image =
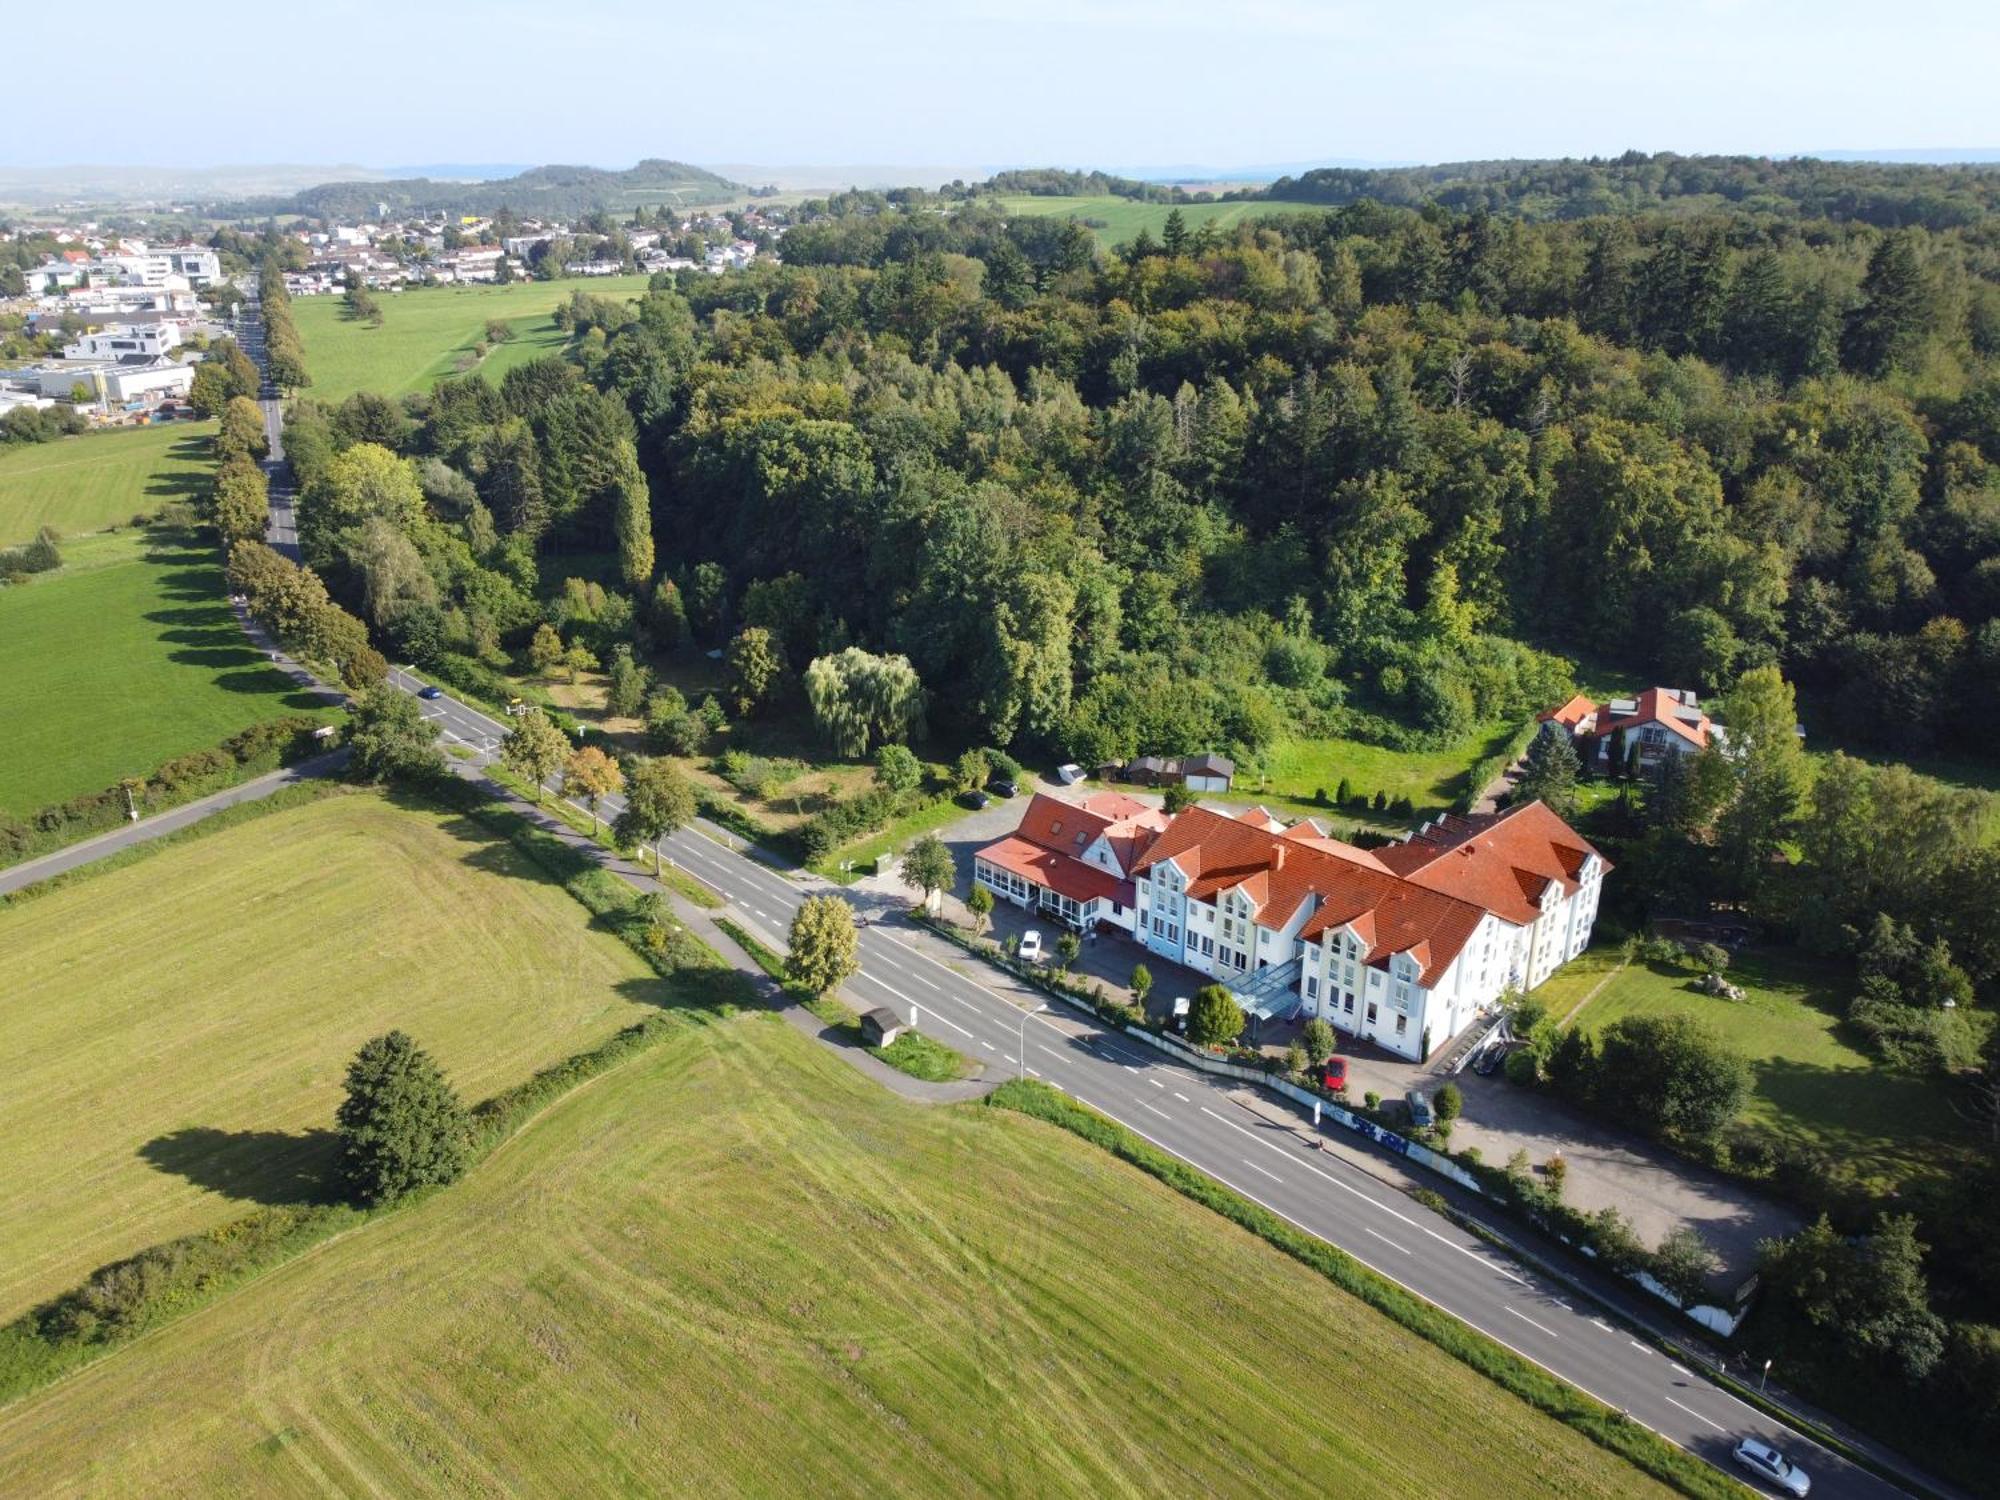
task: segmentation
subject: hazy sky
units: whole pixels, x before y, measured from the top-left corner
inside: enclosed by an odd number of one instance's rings
[[[626,165],[644,155],[703,162],[1146,165],[1237,165],[1332,157],[1409,160],[1614,153],[1626,148],[1785,153],[1816,149],[2000,145],[2000,2],[1985,0],[1426,0],[1366,4],[1329,0],[637,0],[344,0],[292,6],[221,0],[182,9],[192,45],[171,40],[173,7],[142,23],[161,43],[141,49],[116,15],[57,4],[28,5],[7,21],[8,51],[37,65],[9,69],[0,163],[563,162]],[[89,43],[95,17],[113,28],[108,50]]]

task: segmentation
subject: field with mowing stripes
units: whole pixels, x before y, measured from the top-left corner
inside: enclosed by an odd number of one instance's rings
[[[332,717],[322,700],[303,692],[250,645],[229,610],[223,573],[216,551],[157,532],[126,531],[83,536],[62,543],[63,568],[0,592],[0,809],[18,816],[113,785],[123,776],[145,774],[169,759],[212,747],[252,724],[300,712]]]
[[[233,1219],[257,1203],[300,1201],[332,1162],[332,1121],[347,1060],[366,1038],[400,1025],[436,1055],[468,1102],[478,1100],[602,1039],[659,1004],[660,983],[621,942],[591,929],[586,912],[519,855],[465,820],[398,808],[373,794],[347,793],[254,819],[0,911],[0,953],[7,954],[0,1048],[10,1061],[0,1120],[0,1322],[149,1244]]]
[[[636,298],[645,292],[649,278],[643,275],[487,285],[450,286],[375,293],[384,321],[379,329],[346,317],[344,300],[335,294],[300,298],[292,306],[313,383],[306,395],[332,403],[363,389],[391,396],[427,390],[440,379],[454,374],[459,357],[471,355],[489,319],[504,319],[514,326],[516,340],[495,346],[477,369],[496,384],[508,368],[562,348],[567,337],[554,323],[551,314],[577,290],[605,298]]]
[[[776,1017],[758,1012],[692,1028],[553,1105],[459,1186],[327,1246],[0,1414],[0,1469],[22,1493],[447,1494],[1467,1494],[1576,1497],[1664,1493],[1626,1465],[1538,1414],[1268,1247],[1093,1148],[1034,1121],[974,1104],[932,1110],[894,1098]]]
[[[212,466],[207,444],[215,424],[203,422],[88,433],[49,442],[0,446],[0,547],[29,540],[44,526],[51,526],[66,536],[128,522],[134,515],[154,513],[168,499],[193,500],[206,489]]]

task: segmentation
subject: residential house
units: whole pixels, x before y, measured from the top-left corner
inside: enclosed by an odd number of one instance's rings
[[[1725,730],[1702,709],[1694,690],[1652,686],[1634,697],[1612,699],[1600,704],[1581,694],[1540,717],[1544,724],[1554,724],[1567,731],[1585,769],[1606,772],[1619,770],[1635,746],[1641,769],[1655,772],[1668,758],[1693,754],[1724,738]]]

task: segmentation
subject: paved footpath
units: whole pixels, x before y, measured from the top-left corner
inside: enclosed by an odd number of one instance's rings
[[[347,751],[336,750],[260,776],[156,816],[134,822],[40,857],[0,870],[0,895],[8,894],[139,845],[183,830],[224,809],[270,796],[283,788],[318,776],[329,775],[345,763]]]

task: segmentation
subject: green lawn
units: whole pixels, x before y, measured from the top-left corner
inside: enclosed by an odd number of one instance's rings
[[[1072,217],[1087,221],[1103,245],[1119,245],[1134,239],[1142,227],[1148,229],[1157,240],[1174,205],[1141,202],[1112,195],[1064,196],[1002,195],[997,201],[1010,215]],[[1202,223],[1213,223],[1223,231],[1252,218],[1316,210],[1315,204],[1276,202],[1233,202],[1180,205],[1183,219],[1190,231]]]
[[[1036,1121],[976,1104],[933,1109],[898,1100],[774,1016],[751,1012],[667,1040],[547,1109],[459,1186],[329,1244],[0,1413],[0,1470],[20,1493],[210,1494],[1271,1494],[1661,1495],[1659,1486],[1249,1235],[1100,1151]]]
[[[1751,1062],[1755,1081],[1745,1118],[1775,1139],[1799,1142],[1828,1154],[1835,1174],[1880,1193],[1927,1175],[1945,1174],[1970,1144],[1945,1087],[1930,1079],[1882,1066],[1843,1037],[1838,1029],[1852,983],[1836,965],[1818,963],[1791,950],[1756,950],[1739,953],[1726,976],[1745,990],[1744,1002],[1701,995],[1688,971],[1634,961],[1621,967],[1618,949],[1594,949],[1568,964],[1535,992],[1558,1019],[1595,988],[1577,1023],[1595,1032],[1626,1015],[1680,1011],[1701,1017]]]
[[[591,925],[584,910],[515,851],[464,819],[401,809],[373,794],[350,793],[272,813],[0,911],[10,1003],[0,1009],[0,1049],[10,1060],[0,1117],[0,1322],[118,1257],[241,1214],[250,1203],[296,1201],[329,1169],[342,1069],[363,1040],[396,1026],[408,1030],[443,1063],[464,1098],[478,1100],[594,1043],[647,1012],[661,987],[634,953]]]
[[[166,499],[191,499],[205,490],[212,467],[207,441],[215,424],[203,422],[88,433],[51,442],[0,446],[0,546],[26,541],[47,525],[66,536],[128,522],[136,515],[154,513]]]
[[[363,389],[393,396],[427,390],[439,379],[456,373],[456,362],[484,337],[487,319],[505,318],[517,331],[514,343],[498,345],[478,368],[493,381],[515,365],[561,348],[567,338],[552,322],[552,312],[578,289],[594,296],[635,298],[647,289],[647,276],[625,276],[542,282],[455,286],[376,293],[385,320],[379,329],[347,318],[341,296],[297,298],[292,308],[313,382],[308,395],[334,402]]]
[[[1485,727],[1446,749],[1433,751],[1400,751],[1352,740],[1293,738],[1279,741],[1267,754],[1262,772],[1250,768],[1239,774],[1230,799],[1261,801],[1275,809],[1332,820],[1336,823],[1359,821],[1400,829],[1410,821],[1391,814],[1360,814],[1320,804],[1318,792],[1334,798],[1344,777],[1356,795],[1372,797],[1379,790],[1391,800],[1408,796],[1420,817],[1453,807],[1463,796],[1470,771],[1480,760],[1504,747],[1517,725],[1496,724]]]
[[[301,691],[248,645],[227,606],[223,573],[213,550],[149,531],[90,535],[64,544],[65,567],[0,592],[0,808],[19,816],[150,770],[170,758],[214,746],[241,728],[292,712],[328,713],[321,701]]]

